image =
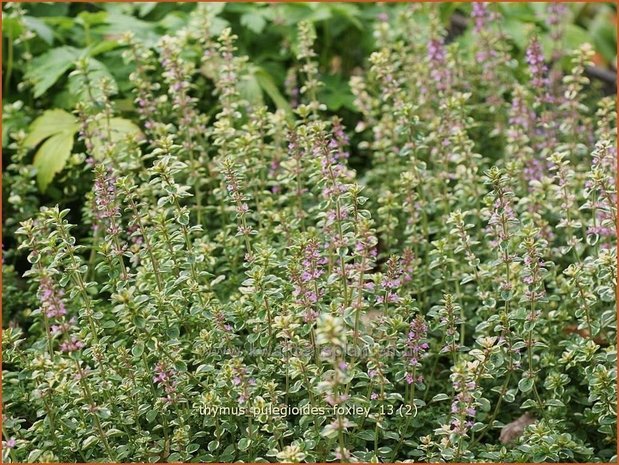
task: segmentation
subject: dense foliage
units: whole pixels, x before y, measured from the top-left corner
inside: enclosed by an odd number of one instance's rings
[[[616,101],[585,73],[596,57],[593,45],[568,46],[570,9],[561,5],[527,6],[548,30],[531,28],[524,40],[509,35],[508,7],[476,3],[461,12],[471,24],[456,39],[449,21],[454,5],[279,5],[129,5],[141,15],[161,15],[154,26],[117,8],[57,18],[53,28],[17,4],[8,7],[11,47],[31,43],[43,48],[19,77],[21,84],[4,104],[3,144],[10,159],[3,174],[5,260],[3,266],[3,458],[7,461],[179,461],[183,462],[464,461],[526,462],[616,461]],[[78,25],[83,29],[73,44],[49,49],[39,42]],[[251,41],[262,32],[283,50],[261,50]],[[123,21],[135,21],[134,33],[117,35]]]

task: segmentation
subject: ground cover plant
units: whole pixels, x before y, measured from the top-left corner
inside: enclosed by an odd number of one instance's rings
[[[478,3],[460,9],[468,27],[457,35],[450,21],[453,4],[280,6],[289,10],[207,4],[113,7],[104,14],[84,9],[74,17],[43,21],[20,5],[8,6],[11,47],[23,52],[10,68],[20,83],[4,104],[3,239],[3,460],[15,462],[246,462],[405,461],[446,462],[616,462],[616,97],[590,78],[590,67],[609,51],[567,38],[573,8],[561,4],[525,6],[534,19],[525,37],[514,37],[509,6]],[[137,20],[134,34],[110,30],[110,15],[127,22],[127,12],[115,8],[131,8],[158,23]],[[283,46],[278,59],[253,46],[245,31],[264,34]],[[80,26],[73,44],[49,49],[44,38]],[[334,38],[351,26],[364,38],[352,53]]]

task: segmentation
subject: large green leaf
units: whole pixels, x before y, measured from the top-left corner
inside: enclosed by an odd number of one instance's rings
[[[53,43],[54,33],[52,29],[40,19],[35,17],[29,16],[24,16],[23,19],[24,24],[28,27],[28,29],[32,30],[43,40],[50,45]]]
[[[8,37],[14,40],[14,39],[18,38],[21,33],[22,35],[23,29],[23,25],[21,21],[17,18],[13,17],[2,17],[2,34],[4,37]]]
[[[30,125],[29,132],[24,142],[26,147],[33,148],[45,140],[35,154],[33,164],[37,169],[37,182],[40,190],[44,192],[56,173],[62,170],[71,152],[75,134],[78,130],[79,126],[75,117],[66,111],[58,109],[53,109],[45,112]]]
[[[113,38],[116,39],[121,37],[128,31],[132,32],[136,38],[144,42],[148,45],[154,44],[158,40],[159,35],[155,30],[156,24],[141,20],[135,17],[117,11],[113,11],[108,10],[108,15],[107,24],[98,25],[93,27],[93,31],[105,35],[107,39]]]
[[[109,125],[109,143],[114,144],[122,140],[128,136],[132,136],[138,139],[142,139],[143,135],[139,127],[129,120],[118,117],[110,118]],[[97,158],[102,158],[104,155],[104,144],[99,139],[95,138],[93,141],[94,151],[93,155]],[[101,119],[99,125],[98,130],[103,136],[107,138],[108,130],[108,125],[106,119]]]
[[[46,111],[40,116],[34,120],[30,126],[28,134],[24,142],[26,147],[33,148],[46,138],[57,134],[66,132],[75,133],[78,129],[78,123],[76,118],[66,111],[58,109],[54,109]]]
[[[44,192],[56,173],[60,172],[64,167],[73,147],[74,137],[74,132],[68,131],[64,131],[54,135],[46,140],[41,146],[35,155],[33,164],[37,170],[37,182],[40,190]]]
[[[282,95],[270,74],[260,67],[256,67],[251,70],[257,82],[265,93],[270,97],[278,108],[283,110],[290,114],[293,112],[287,100]]]
[[[256,10],[249,12],[243,14],[240,18],[240,24],[245,27],[258,34],[262,33],[266,24],[266,20],[261,11],[256,9]]]
[[[86,79],[83,73],[72,72],[69,78],[69,83],[68,88],[70,93],[75,96],[81,98],[91,97],[98,100],[102,97],[102,90],[101,83],[102,79],[107,79],[111,84],[110,91],[112,95],[118,91],[116,82],[111,74],[105,65],[99,61],[93,58],[89,58],[87,66],[87,76],[90,83],[90,92],[86,84]]]
[[[262,89],[259,83],[254,74],[247,74],[240,79],[238,83],[239,91],[241,97],[249,102],[253,105],[259,105],[263,104],[263,100]]]
[[[40,56],[33,59],[31,64],[26,74],[26,78],[32,82],[34,86],[34,97],[37,98],[44,94],[63,74],[73,66],[75,62],[81,55],[82,51],[73,47],[67,46],[64,46],[55,48]]]

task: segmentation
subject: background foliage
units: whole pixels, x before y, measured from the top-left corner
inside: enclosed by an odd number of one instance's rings
[[[616,262],[615,114],[613,85],[597,77],[615,70],[614,4],[573,4],[557,10],[547,4],[466,5],[270,4],[5,4],[3,12],[3,314],[4,460],[232,461],[401,460],[450,461],[612,461],[616,459],[616,333],[615,326]],[[241,405],[250,402],[416,409],[418,415],[337,416],[333,423],[307,414],[286,419],[196,416],[197,404]],[[369,350],[368,358],[326,351],[350,346]]]

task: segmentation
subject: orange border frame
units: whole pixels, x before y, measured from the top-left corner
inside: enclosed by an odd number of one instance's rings
[[[614,3],[617,7],[615,18],[615,26],[619,31],[619,0],[611,2],[603,0],[591,0],[587,1],[569,0],[551,1],[535,0],[531,1],[521,0],[490,0],[489,3]],[[310,3],[451,3],[443,0],[428,0],[424,1],[414,0],[387,0],[383,2],[374,2],[370,0],[335,0],[304,0]],[[227,0],[215,0],[208,2],[201,0],[184,1],[170,0],[154,0],[158,3],[223,3]],[[58,2],[54,0],[50,3],[125,3],[124,1],[106,0],[95,0],[90,2],[86,0],[71,0],[64,2]],[[616,111],[619,111],[619,73],[617,77]],[[263,3],[298,3],[290,0],[267,0]],[[2,340],[2,304],[0,300],[0,343]],[[257,3],[245,0],[228,0],[228,3]],[[36,0],[17,0],[16,3],[42,3]],[[619,320],[619,299],[616,295],[616,304],[617,319]],[[2,374],[0,370],[0,400],[2,397]],[[0,427],[3,421],[2,405],[0,401]],[[619,218],[616,225],[616,236],[619,241]],[[619,165],[616,174],[616,185],[619,185]],[[619,146],[619,127],[618,125],[616,137],[617,146]],[[146,3],[150,0],[133,0],[133,3]],[[452,3],[474,3],[470,0],[451,2]],[[0,369],[2,366],[2,348],[0,344]],[[102,465],[109,462],[89,462],[89,464]],[[330,465],[337,462],[324,463],[320,462],[312,462],[321,465]],[[2,199],[2,180],[0,176],[0,199]],[[0,461],[3,447],[0,433]],[[0,15],[0,38],[2,35],[2,19]],[[567,465],[575,462],[562,462],[557,465]],[[0,295],[2,292],[2,279],[0,275]],[[508,464],[501,462],[486,462],[490,464]],[[2,99],[3,86],[0,86],[0,99]],[[0,224],[0,242],[2,238],[2,224]],[[3,55],[2,47],[0,47],[0,62]],[[616,453],[619,458],[619,443],[618,441]],[[460,462],[447,462],[459,465],[466,465]],[[616,414],[619,421],[619,410],[616,406]],[[0,0],[0,8],[6,2]],[[617,381],[617,389],[619,392],[619,376]],[[617,48],[619,51],[619,35],[617,41]],[[2,207],[0,203],[0,218],[2,215]],[[619,357],[617,363],[617,370],[619,373]],[[145,462],[122,462],[136,464]],[[0,168],[3,169],[2,161],[0,157]],[[616,262],[619,269],[619,254]],[[618,421],[617,430],[619,437],[619,423]],[[0,132],[2,128],[2,123],[0,119]],[[619,196],[616,203],[619,207]],[[4,251],[0,249],[0,257]],[[0,68],[0,78],[3,72]],[[0,107],[0,116],[3,111]],[[510,463],[518,465],[521,463]],[[0,146],[0,155],[2,150]]]

